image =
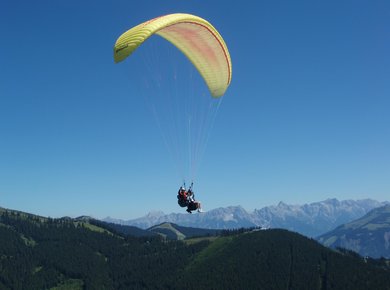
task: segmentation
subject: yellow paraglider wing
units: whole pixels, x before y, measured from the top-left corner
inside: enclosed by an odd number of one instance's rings
[[[154,34],[159,35],[167,40],[177,47],[193,64],[197,69],[205,81],[213,97],[221,97],[225,92],[231,81],[232,73],[232,68],[230,56],[226,45],[223,39],[216,29],[207,21],[194,15],[177,13],[159,17],[145,22],[134,27],[124,33],[117,39],[114,49],[114,58],[115,62],[119,62],[125,59],[132,53],[146,40]]]

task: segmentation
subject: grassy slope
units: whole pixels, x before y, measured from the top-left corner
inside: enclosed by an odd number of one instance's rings
[[[186,238],[186,236],[172,225],[171,223],[162,223],[162,224],[155,226],[149,229],[150,231],[158,233],[167,238],[177,240],[182,240]]]

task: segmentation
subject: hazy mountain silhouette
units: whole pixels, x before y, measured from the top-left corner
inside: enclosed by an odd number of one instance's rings
[[[282,228],[297,232],[310,237],[315,237],[333,229],[340,225],[351,221],[361,217],[374,208],[387,204],[387,202],[379,202],[371,199],[338,201],[337,199],[326,199],[328,200],[301,205],[288,205],[282,202],[275,206],[269,206],[259,209],[257,209],[250,213],[240,206],[232,206],[224,208],[218,208],[199,214],[176,213],[166,214],[162,212],[152,212],[143,217],[126,221],[109,218],[103,219],[106,221],[126,225],[130,225],[145,229],[161,223],[168,222],[182,226],[199,228],[220,229],[231,229],[245,227]]]
[[[333,248],[340,247],[352,250],[363,256],[368,256],[376,258],[383,257],[390,258],[390,205],[389,205],[374,209],[361,218],[346,224],[340,226],[333,230],[318,237],[318,240],[325,245]]]

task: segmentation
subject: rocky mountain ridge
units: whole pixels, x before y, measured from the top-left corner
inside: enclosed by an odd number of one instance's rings
[[[240,206],[232,206],[214,209],[204,213],[191,215],[183,213],[177,213],[165,214],[160,211],[156,212],[152,212],[140,218],[125,221],[107,217],[104,221],[126,225],[130,225],[145,229],[161,223],[168,222],[183,226],[210,229],[230,229],[246,227],[282,228],[301,233],[310,237],[315,237],[331,230],[342,224],[352,221],[361,217],[373,209],[379,207],[389,204],[389,202],[380,202],[372,199],[352,200],[344,200],[340,201],[334,198],[318,202],[300,205],[289,205],[281,202],[277,205],[269,206],[249,212]]]

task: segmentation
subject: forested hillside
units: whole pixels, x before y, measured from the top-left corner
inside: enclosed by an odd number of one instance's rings
[[[182,289],[317,289],[390,289],[390,274],[387,260],[365,260],[353,252],[345,250],[333,251],[320,245],[316,241],[286,230],[266,230],[239,234],[219,238],[198,254],[186,268],[182,283]]]
[[[183,243],[164,241],[160,238],[136,238],[129,236],[120,236],[86,222],[78,222],[68,219],[45,219],[16,212],[4,212],[0,217],[0,289],[49,289],[56,286],[65,285],[71,285],[77,289],[120,289],[153,288],[158,287],[165,288],[175,280],[176,272],[187,264],[201,248],[205,247],[207,243],[197,243],[189,246]]]
[[[315,241],[285,230],[224,231],[218,236],[171,241],[159,236],[138,238],[112,231],[88,221],[67,218],[61,219],[50,219],[13,211],[1,210],[0,215],[0,289],[244,289],[390,289],[390,273],[386,260],[366,260],[347,251],[340,252],[326,248]]]

